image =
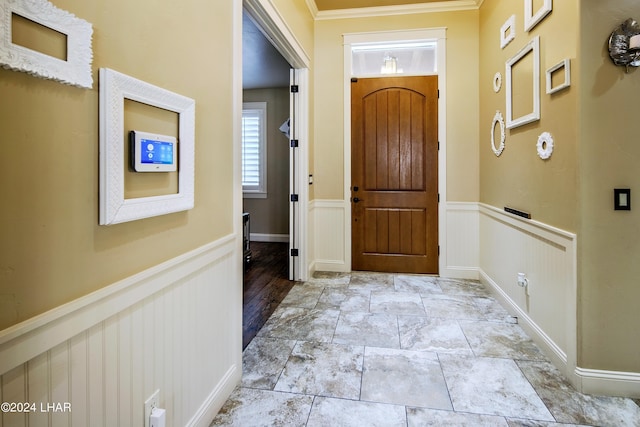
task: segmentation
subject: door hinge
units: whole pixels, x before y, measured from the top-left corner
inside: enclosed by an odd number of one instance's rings
[[[298,93],[299,91],[299,86],[297,85],[291,85],[291,93]]]
[[[440,98],[440,91],[438,88],[437,93],[437,97]]]
[[[438,152],[440,149],[440,141],[438,141],[437,146]]]
[[[299,141],[296,139],[292,139],[290,144],[291,148],[298,148],[299,146]]]
[[[440,247],[438,244],[437,251],[438,257],[440,254]]]
[[[295,257],[299,256],[299,250],[297,249],[291,249],[290,252],[290,256]]]
[[[299,197],[298,194],[291,194],[291,197],[290,198],[291,202],[297,202],[299,201]]]
[[[440,203],[440,195],[438,192],[437,199],[438,203]]]
[[[358,82],[358,78],[351,78],[351,82],[353,83],[357,83]]]

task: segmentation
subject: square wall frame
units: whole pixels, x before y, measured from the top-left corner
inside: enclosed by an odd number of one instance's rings
[[[191,99],[107,68],[100,68],[100,225],[109,225],[187,210],[194,207],[194,148],[195,126],[195,101]],[[129,199],[125,199],[124,165],[124,99],[136,101],[162,109],[178,113],[179,117],[178,154],[178,194],[173,194]]]

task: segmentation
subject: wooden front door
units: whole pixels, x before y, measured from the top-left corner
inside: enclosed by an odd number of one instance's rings
[[[352,175],[351,179],[352,225],[352,270],[438,274],[438,111],[438,89],[437,76],[412,77],[361,78],[352,80]]]

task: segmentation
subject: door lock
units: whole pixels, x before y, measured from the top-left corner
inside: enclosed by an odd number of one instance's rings
[[[361,201],[362,200],[357,197],[355,197],[352,199],[354,203],[357,203]]]

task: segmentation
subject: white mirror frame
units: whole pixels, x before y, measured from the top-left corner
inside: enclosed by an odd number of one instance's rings
[[[525,0],[524,15],[524,21],[525,31],[529,32],[532,29],[548,15],[552,10],[552,0],[544,0],[544,4],[534,13],[532,4],[533,0]]]
[[[516,33],[516,16],[512,15],[503,25],[500,30],[500,45],[503,50],[509,43],[515,39]]]
[[[536,121],[540,119],[540,56],[539,51],[540,39],[538,35],[528,43],[513,57],[506,62],[506,91],[506,127],[510,129],[529,123]],[[533,77],[532,93],[533,99],[532,112],[523,116],[516,118],[513,117],[513,107],[512,103],[513,99],[512,89],[512,69],[520,60],[526,56],[529,52],[532,52],[534,62],[532,71]]]
[[[550,68],[546,72],[546,94],[552,94],[567,88],[571,86],[571,78],[570,63],[570,59],[566,58]],[[564,79],[563,83],[555,87],[552,87],[552,74],[564,67]]]
[[[100,68],[100,225],[108,225],[187,210],[194,207],[194,148],[195,126],[195,100],[177,94],[107,68]],[[124,99],[136,101],[162,109],[179,113],[178,158],[178,194],[172,194],[129,199],[125,199],[124,164]]]
[[[0,0],[0,65],[8,69],[25,72],[41,78],[55,80],[65,84],[86,88],[92,88],[93,84],[92,71],[92,59],[93,55],[91,41],[93,30],[91,24],[66,11],[62,10],[45,0]],[[18,15],[65,35],[67,39],[67,61],[63,60],[12,43],[12,14]]]

